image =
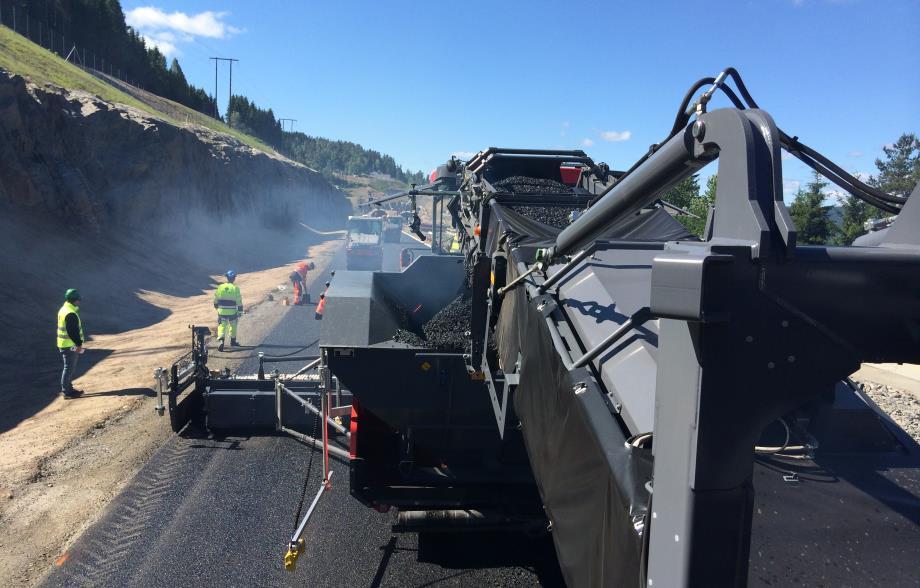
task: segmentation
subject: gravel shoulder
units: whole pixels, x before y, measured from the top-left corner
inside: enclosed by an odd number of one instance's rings
[[[142,290],[137,296],[169,312],[163,321],[147,327],[93,338],[88,347],[107,350],[108,355],[79,376],[74,385],[87,393],[82,399],[67,401],[60,398],[0,436],[0,528],[0,577],[5,585],[32,585],[78,534],[97,518],[103,509],[156,450],[171,438],[168,422],[153,412],[153,369],[168,365],[187,350],[190,339],[188,325],[213,323],[212,291],[208,290],[198,295],[178,297]],[[240,275],[238,280],[247,310],[240,322],[240,342],[261,340],[282,319],[288,308],[282,304],[287,290],[277,292],[293,268],[293,264]],[[312,277],[319,276],[342,244],[337,239],[312,246],[306,255],[318,265]],[[228,367],[241,360],[227,359]],[[277,293],[270,302],[268,294]]]
[[[920,366],[905,364],[864,364],[860,370],[853,375],[853,380],[860,384],[870,398],[916,441],[920,444]]]

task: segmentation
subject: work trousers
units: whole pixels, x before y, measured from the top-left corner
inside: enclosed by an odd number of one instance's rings
[[[294,298],[293,305],[299,305],[304,303],[304,294],[301,282],[292,282],[293,286]]]
[[[238,319],[238,315],[230,316],[223,316],[219,315],[218,320],[217,335],[219,341],[223,341],[229,325],[229,332],[231,339],[236,339],[237,335]]]
[[[67,392],[73,389],[72,382],[75,376],[76,367],[79,359],[79,355],[76,351],[69,348],[59,348],[63,361],[63,369],[61,377],[61,392]]]

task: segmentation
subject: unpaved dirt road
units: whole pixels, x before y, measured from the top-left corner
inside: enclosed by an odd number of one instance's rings
[[[164,311],[165,319],[153,325],[116,334],[92,337],[87,355],[104,350],[104,358],[90,363],[89,371],[81,370],[75,386],[86,391],[84,398],[68,401],[58,398],[36,413],[0,435],[0,582],[4,585],[31,585],[99,513],[158,448],[170,439],[169,426],[152,411],[152,372],[157,367],[170,365],[174,358],[187,351],[190,339],[188,324],[213,324],[212,290],[183,298],[143,290],[138,296]],[[240,323],[242,343],[261,340],[283,314],[282,298],[291,294],[289,289],[279,292],[276,287],[286,284],[291,265],[245,274],[238,277],[247,310]],[[306,256],[317,264],[316,275],[324,270],[343,241],[332,239],[310,247]],[[29,394],[29,387],[24,383],[21,393]],[[274,302],[265,300],[274,291]],[[202,284],[207,285],[208,277],[202,275]]]

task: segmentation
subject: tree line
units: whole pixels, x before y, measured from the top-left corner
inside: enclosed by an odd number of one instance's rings
[[[829,199],[825,189],[830,185],[819,173],[813,172],[810,181],[798,189],[789,208],[790,214],[797,228],[797,242],[803,244],[851,245],[856,238],[866,233],[865,225],[867,221],[888,216],[888,214],[851,195],[847,195],[838,206],[824,203]],[[868,184],[891,194],[908,197],[920,180],[920,140],[915,133],[904,133],[895,143],[883,147],[883,157],[875,160],[877,173],[866,180]],[[667,202],[691,213],[696,216],[676,216],[678,220],[696,235],[702,238],[709,209],[715,203],[716,185],[716,176],[710,177],[705,190],[701,191],[698,177],[694,175],[672,188],[662,199]]]
[[[412,172],[404,169],[390,156],[352,142],[335,140],[312,136],[299,132],[284,132],[280,122],[275,116],[271,108],[265,109],[259,107],[245,97],[233,95],[229,102],[225,118],[231,126],[262,140],[290,158],[326,174],[338,173],[355,175],[384,174],[405,183],[423,183],[425,179],[423,172]]]
[[[65,58],[75,45],[77,55],[74,61],[85,61],[84,66],[129,77],[133,83],[149,91],[209,115],[214,115],[216,107],[215,99],[202,89],[188,83],[177,60],[173,59],[169,65],[165,56],[155,47],[148,47],[141,35],[126,24],[124,12],[118,0],[11,0],[3,19],[8,25],[12,15],[7,14],[15,7],[18,21],[17,32],[24,33],[31,39]],[[23,28],[23,22],[28,22],[27,29]]]
[[[204,90],[188,82],[177,59],[173,58],[168,64],[165,56],[157,47],[148,47],[142,36],[128,25],[119,0],[2,0],[2,19],[4,24],[12,25],[12,9],[15,5],[17,23],[16,30],[65,58],[74,45],[79,49],[77,61],[86,58],[86,66],[127,77],[136,85],[210,116],[219,116],[215,99]],[[232,95],[224,120],[233,127],[262,140],[290,157],[324,173],[367,174],[378,172],[407,183],[425,181],[422,172],[412,173],[399,166],[392,157],[347,141],[334,141],[298,133],[284,133],[272,110],[260,108],[243,95]]]

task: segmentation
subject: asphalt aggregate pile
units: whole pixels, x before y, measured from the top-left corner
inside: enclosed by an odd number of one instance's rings
[[[471,297],[469,292],[464,292],[441,310],[422,326],[421,333],[412,331],[406,323],[397,330],[393,337],[395,341],[419,347],[430,348],[446,352],[466,352],[469,340],[467,334],[470,330],[471,312]]]
[[[579,210],[579,207],[539,206],[513,206],[513,210],[519,214],[535,221],[557,228],[562,229],[571,224],[570,216],[573,211]]]
[[[565,194],[572,193],[573,188],[555,180],[544,178],[536,178],[524,176],[512,176],[503,179],[493,184],[494,189],[503,192],[510,192],[518,194],[535,194],[539,193],[552,194]]]
[[[869,397],[915,440],[920,444],[920,398],[908,391],[889,386],[866,381],[860,383],[862,390],[867,393]]]
[[[404,343],[416,347],[428,347],[429,345],[420,335],[410,330],[399,327],[392,338],[396,342]]]
[[[446,306],[423,325],[425,337],[429,345],[441,351],[462,352],[466,350],[468,343],[468,337],[466,333],[470,331],[471,325],[471,297],[468,293],[464,293]]]

